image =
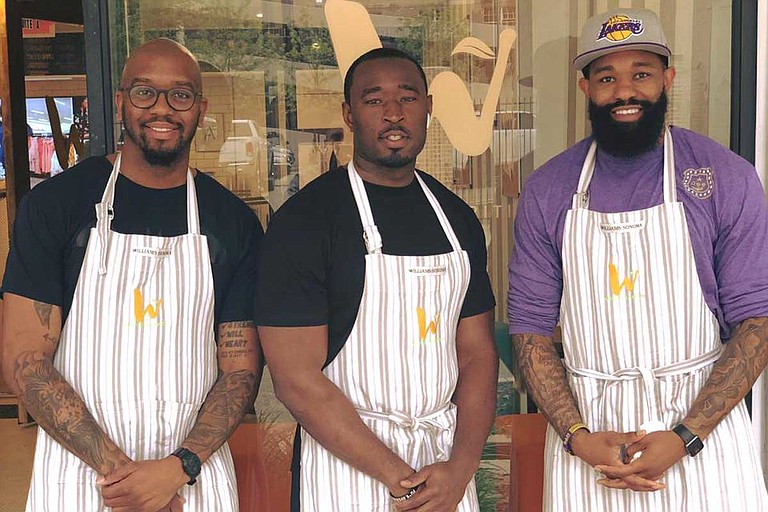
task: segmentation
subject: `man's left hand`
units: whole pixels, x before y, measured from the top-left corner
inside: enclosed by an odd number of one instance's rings
[[[105,477],[97,479],[97,484],[101,486],[101,491],[105,506],[112,508],[114,512],[156,512],[170,505],[179,490],[189,479],[182,469],[180,460],[172,455],[163,459],[132,462],[120,467]]]
[[[633,476],[637,476],[649,480],[657,481],[663,477],[667,470],[687,454],[683,441],[678,435],[671,431],[661,431],[648,434],[640,440],[628,446],[627,451],[628,464],[616,465],[599,465],[594,468],[603,473],[608,478],[597,480],[600,484],[610,488],[623,489],[629,488],[624,479]],[[638,454],[637,460],[633,458]]]
[[[472,476],[467,479],[465,472],[449,461],[436,463],[426,466],[400,483],[403,487],[410,488],[419,487],[417,491],[412,498],[394,505],[395,510],[402,511],[435,512],[454,512],[463,497],[468,483]]]

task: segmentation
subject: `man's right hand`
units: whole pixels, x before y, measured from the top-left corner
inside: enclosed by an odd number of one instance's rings
[[[169,456],[162,459],[133,462],[120,467],[105,477],[97,479],[96,483],[101,487],[101,492],[105,505],[112,508],[114,512],[155,512],[159,510],[164,510],[174,504],[174,498],[189,478],[183,471],[179,459],[173,456]]]
[[[596,432],[592,433],[585,430],[578,430],[572,437],[571,444],[574,454],[593,467],[599,465],[614,466],[627,464],[622,460],[623,448],[640,440],[645,436],[645,432],[635,432],[623,433],[608,431]],[[630,489],[636,491],[653,491],[664,489],[665,485],[659,482],[642,478],[635,475],[631,475],[620,480]],[[616,487],[612,483],[612,479],[604,478],[597,482],[607,487]]]

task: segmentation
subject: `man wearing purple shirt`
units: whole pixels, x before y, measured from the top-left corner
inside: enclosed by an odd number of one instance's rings
[[[585,77],[578,83],[588,99],[593,135],[549,161],[530,177],[521,197],[515,228],[516,247],[510,263],[509,320],[513,343],[530,392],[550,423],[545,454],[545,510],[572,511],[652,510],[656,511],[768,510],[768,497],[743,398],[768,362],[768,206],[753,166],[708,138],[665,123],[667,95],[676,73],[667,60],[671,55],[656,14],[646,10],[620,9],[591,18],[585,25],[574,65]],[[557,323],[561,326],[565,359],[558,356],[552,336]]]

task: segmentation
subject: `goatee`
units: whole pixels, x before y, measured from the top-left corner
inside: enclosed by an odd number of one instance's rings
[[[413,162],[416,159],[406,156],[402,155],[397,152],[393,151],[388,156],[379,158],[376,160],[378,164],[384,167],[392,169],[398,169],[403,167]]]
[[[183,135],[183,126],[179,126],[181,135],[173,146],[164,148],[160,147],[153,147],[147,138],[146,133],[140,130],[136,134],[128,122],[124,122],[123,127],[126,135],[140,148],[145,160],[150,166],[157,167],[169,167],[178,160],[183,157],[185,151],[191,143],[194,132],[191,137],[185,139]],[[156,117],[144,123],[145,125],[151,122],[160,121],[174,123],[171,119],[160,117]],[[125,108],[123,106],[123,119],[126,119]]]
[[[662,91],[659,99],[655,102],[633,99],[600,106],[589,100],[589,113],[593,134],[601,150],[615,156],[624,157],[636,156],[651,150],[658,144],[664,125],[668,102],[666,91]],[[638,121],[629,123],[616,121],[611,114],[614,108],[630,105],[637,105],[642,107],[642,115]]]

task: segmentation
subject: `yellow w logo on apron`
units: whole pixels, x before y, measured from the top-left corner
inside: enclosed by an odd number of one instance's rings
[[[609,283],[612,294],[618,296],[621,292],[622,288],[626,288],[627,293],[633,293],[635,284],[639,271],[633,272],[620,283],[618,270],[615,265],[609,263]]]
[[[417,317],[419,329],[419,337],[420,341],[425,341],[428,334],[430,331],[433,335],[437,335],[437,327],[439,323],[439,314],[435,316],[434,320],[430,321],[428,325],[426,322],[426,314],[423,308],[417,307]]]
[[[159,314],[160,307],[162,303],[162,299],[157,300],[154,306],[150,304],[145,307],[144,298],[140,290],[137,287],[134,291],[134,315],[137,323],[142,323],[147,313],[151,319],[156,319]]]

